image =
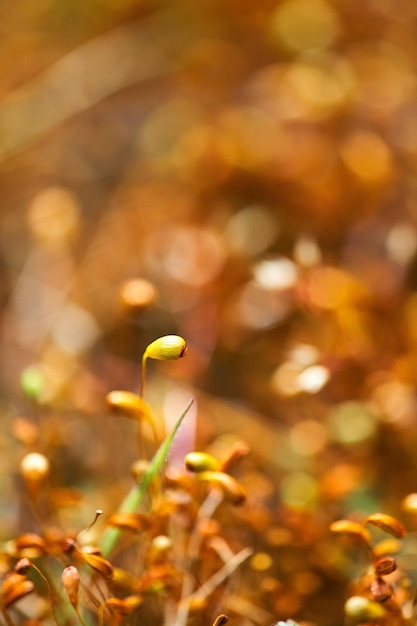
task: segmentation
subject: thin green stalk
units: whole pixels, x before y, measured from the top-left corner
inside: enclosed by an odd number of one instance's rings
[[[133,512],[137,510],[150,484],[162,466],[168,454],[174,439],[185,417],[189,411],[194,401],[192,399],[189,404],[180,417],[172,430],[161,444],[151,461],[148,469],[139,485],[134,485],[129,492],[121,504],[118,510],[120,512]],[[122,532],[119,528],[109,528],[104,533],[101,542],[101,550],[104,557],[109,555],[119,540]]]

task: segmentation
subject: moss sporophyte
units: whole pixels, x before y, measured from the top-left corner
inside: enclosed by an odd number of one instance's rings
[[[56,460],[48,457],[46,444],[40,450],[42,439],[29,438],[20,463],[20,474],[33,518],[33,526],[6,543],[0,558],[1,573],[0,608],[6,626],[41,626],[53,623],[57,626],[133,626],[140,623],[155,626],[224,626],[227,622],[257,626],[317,626],[311,622],[294,621],[288,615],[297,611],[298,596],[288,591],[282,581],[272,573],[277,561],[272,552],[284,554],[293,540],[296,551],[301,541],[311,541],[313,551],[318,534],[308,512],[284,509],[280,526],[271,514],[272,490],[266,475],[250,465],[246,473],[241,469],[250,450],[245,442],[237,438],[186,453],[181,467],[172,467],[166,461],[194,401],[190,400],[169,432],[160,441],[154,409],[144,398],[147,359],[174,361],[187,355],[187,344],[181,336],[167,335],[155,340],[145,349],[142,361],[140,393],[121,389],[110,391],[105,397],[108,413],[115,418],[122,417],[137,423],[139,437],[136,456],[132,457],[129,488],[116,507],[106,511],[106,500],[95,512],[93,520],[83,531],[60,526],[61,512],[55,506],[55,474]],[[345,550],[359,554],[365,566],[349,587],[344,608],[345,626],[414,626],[412,577],[405,571],[400,554],[407,531],[401,521],[387,513],[376,512],[360,520],[340,519],[330,523],[334,544],[343,538]],[[301,594],[318,583],[312,571],[292,574]],[[409,494],[403,501],[404,510],[414,516],[417,509],[415,494]],[[272,548],[271,554],[259,540],[263,532]],[[37,401],[31,385],[29,391],[31,403]],[[241,576],[233,576],[239,568]]]
[[[175,475],[167,473],[166,459],[193,402],[189,402],[175,424],[150,457],[144,456],[145,449],[142,422],[151,424],[154,446],[157,436],[152,408],[144,399],[146,364],[148,358],[171,361],[184,357],[187,352],[186,341],[177,335],[168,335],[155,340],[145,350],[142,363],[141,395],[127,390],[110,391],[105,398],[109,412],[137,421],[139,428],[138,457],[132,464],[133,485],[114,512],[97,509],[93,521],[85,530],[79,531],[61,529],[55,525],[53,509],[46,503],[51,493],[51,467],[47,455],[32,450],[22,458],[20,470],[33,512],[36,532],[27,532],[8,542],[2,560],[4,573],[1,588],[1,612],[7,626],[17,626],[27,609],[21,602],[27,596],[36,596],[42,600],[42,617],[34,604],[31,624],[41,624],[51,619],[57,626],[71,626],[75,621],[83,626],[132,624],[131,619],[156,623],[163,621],[169,626],[184,626],[199,613],[207,625],[222,626],[229,620],[224,612],[211,613],[210,598],[215,596],[218,607],[227,596],[228,581],[239,566],[252,555],[253,550],[234,541],[231,548],[225,535],[222,547],[214,561],[208,528],[211,522],[216,539],[222,528],[215,519],[216,512],[222,503],[233,506],[242,505],[246,498],[245,489],[230,472],[249,449],[243,444],[233,445],[222,460],[207,452],[190,452],[185,459],[183,470]]]

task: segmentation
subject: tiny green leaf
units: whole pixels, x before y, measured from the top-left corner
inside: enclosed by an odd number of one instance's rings
[[[150,462],[149,466],[140,483],[133,486],[120,506],[118,512],[133,512],[137,509],[143,498],[150,484],[162,466],[168,454],[174,439],[185,417],[193,404],[194,400],[191,400],[189,404],[180,417],[172,430],[163,441]],[[102,538],[101,545],[102,553],[104,557],[108,556],[115,546],[121,535],[121,530],[117,528],[111,528],[106,530]]]
[[[39,400],[43,392],[44,388],[44,377],[40,369],[34,365],[32,365],[24,370],[21,375],[20,380],[20,385],[23,391],[28,398],[35,401]]]

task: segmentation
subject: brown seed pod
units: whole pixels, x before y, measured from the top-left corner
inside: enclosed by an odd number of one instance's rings
[[[397,538],[403,538],[406,534],[406,530],[402,523],[395,518],[390,515],[382,513],[375,513],[370,515],[364,520],[363,524],[370,524],[375,526],[381,529],[391,535]]]
[[[72,565],[65,568],[62,573],[61,578],[64,587],[67,593],[69,599],[73,607],[78,607],[78,596],[80,581],[80,576],[78,571],[75,566]]]
[[[19,560],[16,564],[14,568],[14,571],[19,574],[25,576],[28,572],[31,566],[31,564],[28,558],[24,557]]]
[[[395,559],[391,557],[382,557],[376,561],[374,567],[375,571],[378,576],[384,576],[392,573],[397,569],[397,565]]]
[[[70,555],[75,554],[78,552],[78,548],[75,540],[71,538],[65,538],[62,543],[62,551],[66,554]]]

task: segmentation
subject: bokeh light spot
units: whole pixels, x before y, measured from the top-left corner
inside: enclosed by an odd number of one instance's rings
[[[358,402],[350,401],[334,407],[330,412],[328,419],[328,423],[330,435],[335,441],[345,445],[354,445],[368,440],[377,432],[377,420],[375,415],[362,404]]]
[[[271,27],[273,35],[288,48],[297,51],[326,48],[330,46],[337,39],[340,29],[339,20],[337,14],[329,4],[322,0],[286,0],[278,6],[272,16]]]

